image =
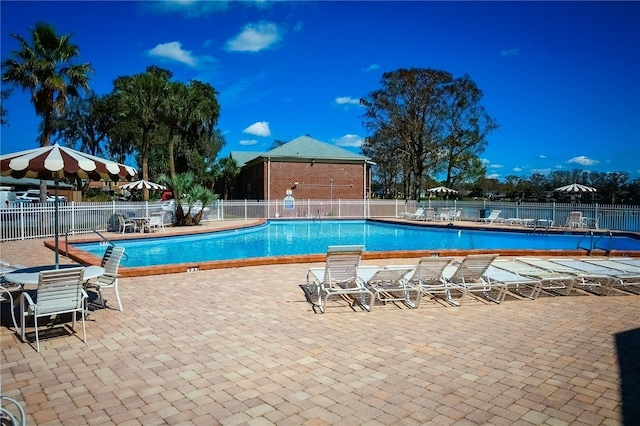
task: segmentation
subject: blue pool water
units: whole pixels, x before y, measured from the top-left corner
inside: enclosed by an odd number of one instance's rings
[[[548,250],[553,249],[575,250],[581,235],[536,234],[512,232],[423,227],[361,220],[319,221],[277,221],[269,221],[263,225],[243,229],[203,234],[117,241],[116,245],[125,246],[126,258],[122,264],[127,267],[146,266],[252,258],[326,253],[328,245],[364,245],[367,252],[407,250],[488,249]],[[613,237],[612,244],[613,250],[640,250],[640,240],[627,237]],[[106,248],[102,243],[77,243],[75,247],[101,257]]]

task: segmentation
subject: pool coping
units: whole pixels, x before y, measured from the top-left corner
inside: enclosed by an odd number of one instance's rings
[[[326,261],[326,254],[282,256],[185,263],[170,265],[159,265],[140,267],[120,267],[119,272],[122,277],[133,277],[191,272],[206,270],[282,264],[305,263],[318,263]],[[395,259],[447,256],[465,256],[469,254],[498,254],[502,256],[587,256],[586,250],[532,250],[510,249],[478,249],[474,250],[413,250],[374,252],[364,252],[362,260]],[[473,225],[462,223],[441,223],[410,221],[399,219],[372,218],[366,219],[375,222],[452,229],[502,231],[522,233],[527,232],[526,228],[505,227],[480,224]],[[171,236],[213,233],[237,229],[256,227],[265,224],[268,219],[260,219],[249,223],[216,228],[216,229],[194,227],[186,234],[182,228],[179,233],[169,228],[160,234],[124,234],[119,238],[113,238],[112,242],[133,239],[162,238]],[[59,253],[81,264],[99,265],[102,259],[70,245],[77,243],[102,242],[100,238],[89,236],[72,240],[67,250],[59,243]],[[640,257],[640,251],[612,251],[610,256]],[[581,235],[585,233],[558,229],[548,229],[547,233]],[[611,231],[614,235],[627,236],[640,239],[640,234],[620,231]],[[54,240],[45,240],[44,245],[53,250],[55,249]],[[321,219],[325,220],[354,220],[352,219]]]

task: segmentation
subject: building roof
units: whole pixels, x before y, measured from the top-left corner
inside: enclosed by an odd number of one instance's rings
[[[347,150],[328,143],[317,140],[308,136],[301,136],[268,152],[249,152],[235,151],[231,152],[231,158],[234,158],[240,167],[244,166],[248,163],[264,158],[279,159],[297,159],[312,160],[348,161],[364,162],[370,160],[369,157],[353,153]]]
[[[238,167],[242,167],[247,163],[256,158],[263,156],[265,152],[243,151],[232,151],[229,156],[236,161]]]

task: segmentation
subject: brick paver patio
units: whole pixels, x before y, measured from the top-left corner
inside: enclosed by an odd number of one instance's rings
[[[326,314],[315,314],[301,289],[308,268],[319,264],[293,264],[216,270],[121,279],[121,291],[125,311],[97,309],[87,324],[88,344],[71,335],[41,340],[41,353],[17,338],[4,315],[1,329],[1,393],[20,401],[27,412],[28,424],[43,425],[115,424],[122,425],[238,425],[350,425],[547,424],[598,425],[639,424],[638,403],[640,336],[640,296],[620,293],[606,297],[589,295],[562,297],[543,296],[534,301],[509,298],[501,306],[473,298],[459,309],[426,299],[416,311],[400,305],[376,305],[370,314],[339,300],[329,301]],[[53,257],[40,241],[1,243],[0,257],[27,266],[40,264]],[[407,263],[407,259],[367,261],[371,264]],[[116,306],[112,291],[104,291],[110,306]]]

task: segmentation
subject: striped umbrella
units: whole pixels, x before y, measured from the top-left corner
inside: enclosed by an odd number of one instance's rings
[[[135,168],[87,154],[56,144],[51,146],[47,146],[0,156],[0,172],[2,176],[11,176],[15,178],[34,178],[48,180],[56,180],[65,178],[74,179],[113,181],[132,180],[137,174]]]
[[[457,192],[459,191],[442,186],[441,186],[433,188],[427,189],[427,192],[429,192],[442,195],[447,195],[459,193]]]
[[[144,180],[137,180],[139,181],[130,182],[119,186],[120,189],[131,190],[135,189],[138,190],[144,189],[153,190],[163,190],[167,187],[156,183]]]
[[[113,181],[131,181],[137,174],[135,168],[87,154],[56,144],[51,146],[46,146],[0,156],[0,175],[18,178],[34,178],[44,180],[55,180],[55,210],[54,223],[55,233],[54,237],[55,243],[55,264],[57,269],[59,262],[58,236],[59,232],[58,209],[58,184],[60,179],[75,179]]]
[[[575,183],[568,185],[553,189],[554,191],[574,194],[579,193],[593,193],[597,191],[596,188],[591,187]]]

